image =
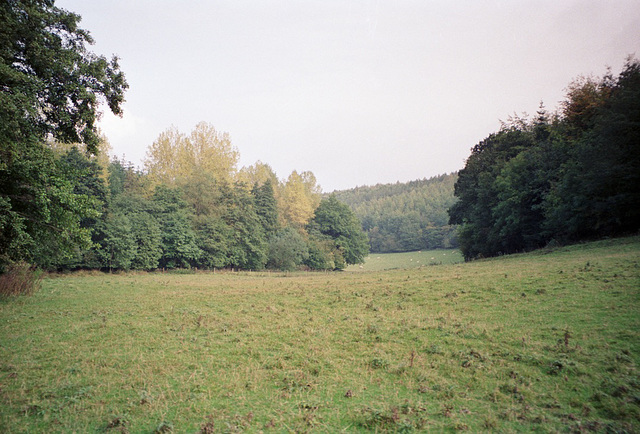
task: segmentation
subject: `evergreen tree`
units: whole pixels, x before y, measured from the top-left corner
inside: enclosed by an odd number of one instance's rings
[[[252,190],[257,214],[266,236],[268,238],[277,232],[279,228],[279,216],[277,204],[272,183],[270,179],[268,179],[261,185],[255,184]]]
[[[455,202],[454,189],[457,174],[453,173],[436,177],[404,183],[385,184],[368,187],[359,187],[349,190],[335,192],[337,198],[350,206],[361,221],[363,229],[369,237],[371,252],[397,252],[426,249],[448,248],[457,246],[456,228],[448,225],[447,209]]]
[[[201,252],[196,243],[196,236],[193,230],[187,205],[182,198],[181,192],[175,189],[171,189],[164,186],[157,186],[153,196],[154,214],[160,225],[162,236],[162,255],[159,262],[159,266],[165,268],[176,268],[189,267],[199,259]]]

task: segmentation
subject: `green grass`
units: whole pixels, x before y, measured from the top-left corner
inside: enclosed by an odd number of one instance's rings
[[[347,268],[347,271],[378,271],[398,269],[410,269],[436,265],[463,263],[464,259],[460,251],[455,249],[441,249],[439,250],[421,251],[398,253],[393,253],[377,254],[373,253],[365,259],[365,263],[358,265],[352,265]]]
[[[640,238],[634,237],[470,263],[376,272],[287,274],[262,273],[78,275],[46,278],[37,295],[0,302],[0,432],[200,432],[246,432],[432,431],[640,431]]]

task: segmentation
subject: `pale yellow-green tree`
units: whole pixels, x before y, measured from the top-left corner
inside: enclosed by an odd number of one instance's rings
[[[225,132],[219,132],[210,124],[203,122],[197,124],[186,142],[185,153],[179,164],[186,164],[212,175],[218,181],[224,181],[231,182],[235,177],[237,170],[237,165],[239,158],[239,152],[232,144],[229,134]]]
[[[239,155],[238,151],[232,144],[228,133],[220,133],[210,124],[203,122],[197,124],[191,134],[187,136],[174,127],[170,128],[159,135],[158,139],[149,147],[145,161],[145,168],[154,186],[159,184],[174,185],[185,185],[194,174],[200,177],[205,174],[218,182],[232,182],[236,174]]]
[[[317,180],[314,174],[310,171],[303,171],[300,175],[305,186],[305,190],[307,193],[312,203],[314,210],[318,207],[321,201],[321,197],[322,191],[321,186],[317,184]]]
[[[273,170],[270,165],[257,161],[256,163],[250,166],[241,168],[237,175],[237,180],[245,185],[250,189],[255,185],[262,186],[269,179],[276,190],[279,183],[276,173]]]
[[[321,192],[320,187],[316,185],[315,176],[310,172],[304,172],[300,175],[297,171],[293,171],[283,185],[281,193],[281,210],[280,214],[282,221],[282,226],[291,226],[299,228],[304,227],[313,216],[314,212],[321,200],[320,194]]]
[[[161,133],[151,146],[147,150],[147,154],[144,163],[145,168],[152,185],[152,188],[159,184],[174,185],[178,177],[186,175],[188,173],[180,173],[180,169],[188,169],[180,166],[178,162],[178,156],[185,145],[186,138],[177,128],[171,127]]]

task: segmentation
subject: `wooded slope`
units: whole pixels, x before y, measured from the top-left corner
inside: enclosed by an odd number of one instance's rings
[[[454,193],[454,185],[457,179],[457,172],[405,183],[385,184],[359,187],[334,193],[339,200],[349,205],[362,222],[363,228],[369,236],[371,252],[397,252],[456,247],[455,226],[448,225],[449,217],[447,211],[455,202]]]

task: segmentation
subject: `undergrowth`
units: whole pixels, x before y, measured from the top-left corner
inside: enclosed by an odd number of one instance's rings
[[[42,277],[42,272],[29,264],[25,262],[15,262],[6,266],[4,273],[0,274],[0,297],[11,297],[34,294],[40,288]]]

